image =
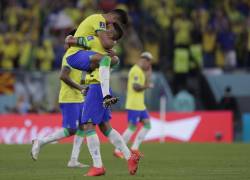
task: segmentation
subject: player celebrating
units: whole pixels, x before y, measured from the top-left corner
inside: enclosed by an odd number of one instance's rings
[[[86,133],[87,145],[93,161],[93,167],[90,168],[86,176],[99,176],[105,174],[105,169],[102,162],[100,151],[100,142],[95,130],[95,125],[98,125],[103,134],[107,137],[112,144],[124,154],[124,156],[128,163],[128,168],[131,175],[135,174],[137,170],[140,158],[140,154],[136,153],[130,151],[123,139],[121,135],[114,129],[112,127],[109,122],[111,118],[111,113],[110,109],[103,107],[102,102],[102,96],[101,85],[100,85],[98,69],[96,70],[86,76],[86,83],[90,84],[89,89],[87,93],[84,105],[83,114],[81,119],[82,127]]]
[[[54,142],[69,136],[76,134],[74,139],[73,148],[70,161],[68,163],[68,167],[89,167],[79,162],[78,161],[79,154],[80,150],[80,147],[82,143],[84,134],[82,130],[78,130],[79,121],[81,116],[84,98],[83,96],[84,86],[80,85],[82,78],[82,72],[76,69],[74,69],[67,64],[65,55],[63,58],[61,71],[60,75],[61,83],[61,87],[59,95],[59,102],[63,117],[62,128],[48,136],[40,139],[33,140],[33,144],[32,148],[31,153],[33,160],[37,160],[41,148],[45,145],[49,143]]]
[[[123,152],[125,157],[128,161],[128,167],[131,174],[134,175],[137,169],[140,156],[136,154],[131,153],[123,140],[121,136],[117,131],[113,129],[109,123],[111,117],[110,113],[110,109],[104,108],[102,104],[102,94],[100,82],[99,77],[99,71],[100,70],[96,69],[90,73],[88,73],[85,80],[87,84],[90,84],[85,103],[81,123],[83,124],[81,127],[86,133],[87,144],[91,155],[93,160],[93,166],[88,172],[85,176],[99,176],[105,174],[105,170],[102,163],[100,152],[100,144],[99,139],[95,131],[95,125],[99,125],[101,130],[108,138],[115,147],[119,149]],[[95,36],[91,36],[89,43],[91,47],[91,51],[94,52],[100,56],[106,53],[106,51],[103,47],[99,39]],[[118,33],[121,31],[116,31],[115,26],[109,25],[106,33],[110,39],[114,41],[118,40],[118,38],[122,36]]]
[[[145,106],[144,99],[144,91],[148,88],[152,88],[153,84],[150,83],[150,79],[152,71],[151,66],[152,55],[148,52],[143,52],[138,63],[133,66],[129,72],[128,79],[126,106],[127,111],[128,115],[128,120],[129,124],[128,127],[123,134],[123,138],[126,143],[129,141],[134,133],[139,122],[143,123],[143,126],[138,133],[131,147],[131,151],[138,154],[142,154],[139,151],[139,147],[151,127],[150,124],[150,118]],[[124,156],[122,152],[115,148],[114,154],[116,157],[123,158]]]
[[[107,50],[111,49],[114,45],[115,42],[110,40],[106,33],[106,26],[115,23],[121,26],[126,26],[127,22],[127,16],[126,12],[120,9],[116,9],[104,14],[95,14],[88,17],[80,24],[75,33],[73,37],[77,37],[77,47],[72,46],[68,49],[66,54],[67,58],[67,62],[73,67],[77,66],[81,63],[81,70],[87,71],[91,71],[90,62],[90,57],[96,53],[94,52],[85,50],[88,49],[88,39],[85,38],[96,36],[99,38],[103,48]],[[109,90],[109,86],[110,68],[111,60],[108,56],[104,56],[99,62],[100,66],[99,70],[101,86],[103,97],[103,101],[104,105],[108,104],[107,106],[115,102],[110,94]],[[83,46],[85,49],[84,51]]]

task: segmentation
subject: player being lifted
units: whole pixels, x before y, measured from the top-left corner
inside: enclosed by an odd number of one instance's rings
[[[127,22],[127,16],[126,12],[120,9],[116,9],[104,14],[95,14],[88,17],[84,20],[82,22],[77,29],[74,35],[74,37],[78,39],[76,40],[77,46],[72,46],[67,50],[66,55],[68,64],[72,67],[81,70],[89,72],[95,69],[92,66],[93,63],[98,63],[99,68],[100,80],[103,98],[103,102],[104,106],[109,106],[112,104],[117,102],[117,98],[111,96],[109,90],[109,86],[111,58],[107,55],[99,57],[97,57],[96,52],[90,51],[85,51],[89,49],[89,41],[93,36],[98,37],[101,43],[102,47],[106,50],[110,50],[114,46],[115,42],[108,37],[107,33],[105,33],[107,25],[111,24],[115,24],[120,27],[126,26]]]
[[[61,86],[59,94],[59,103],[63,118],[62,125],[63,128],[56,131],[48,136],[33,140],[33,144],[31,154],[33,160],[37,160],[40,151],[43,146],[49,143],[57,141],[66,137],[73,136],[71,135],[77,134],[74,139],[73,148],[70,161],[68,163],[68,167],[88,167],[88,166],[78,162],[78,160],[80,149],[83,139],[83,135],[84,135],[83,131],[79,130],[78,127],[82,112],[84,98],[83,96],[84,86],[81,85],[82,77],[82,71],[80,71],[71,67],[67,64],[66,58],[64,55],[62,62],[61,73],[60,71]]]
[[[123,138],[126,143],[128,143],[135,131],[139,122],[143,123],[143,127],[139,131],[131,147],[131,151],[135,153],[140,154],[139,147],[151,127],[150,124],[150,118],[145,105],[144,100],[144,91],[148,88],[152,88],[154,84],[150,83],[151,76],[152,72],[151,63],[152,57],[151,53],[147,52],[143,52],[138,63],[133,66],[130,70],[128,75],[127,96],[126,103],[126,107],[128,115],[128,123],[129,121],[128,127],[123,134]],[[116,157],[123,158],[124,156],[122,152],[118,149],[115,149],[114,154]]]
[[[82,129],[77,130],[83,107],[83,95],[80,93],[85,90],[83,86],[79,85],[81,81],[82,77],[82,71],[73,68],[67,63],[66,56],[63,56],[62,67],[60,76],[61,80],[61,89],[59,95],[59,99],[60,107],[62,111],[63,119],[63,128],[57,131],[46,137],[39,139],[34,140],[32,148],[31,155],[34,160],[37,160],[40,151],[43,146],[47,144],[61,139],[72,135],[76,133],[72,152],[71,159],[68,163],[68,167],[85,167],[87,166],[78,162],[78,158],[84,134]],[[94,61],[90,63],[91,67],[93,68],[98,66],[96,62],[101,59],[106,52],[101,43],[98,37],[94,36],[88,36],[88,43],[89,47],[95,51],[94,58],[92,58]],[[109,39],[113,41],[119,40],[122,36],[122,31],[118,25],[114,24],[108,24],[108,30],[104,32]],[[117,63],[117,59],[113,57],[113,63]],[[82,65],[80,63],[76,65]]]
[[[111,113],[110,109],[103,107],[102,102],[102,92],[99,77],[99,72],[98,68],[86,75],[86,83],[90,85],[87,94],[82,115],[81,124],[82,124],[81,128],[84,129],[86,136],[88,148],[93,160],[93,166],[88,172],[85,176],[99,176],[105,174],[105,170],[103,166],[100,151],[100,144],[99,139],[95,131],[95,125],[98,125],[102,132],[110,141],[115,147],[123,152],[125,158],[128,162],[128,168],[131,175],[133,175],[136,173],[140,157],[140,155],[130,151],[123,140],[121,135],[114,129],[113,130],[109,122],[111,117]],[[106,50],[102,46],[102,45],[97,37],[93,36],[88,38],[91,49],[91,51],[97,54],[102,55],[106,53]],[[118,40],[117,37],[121,37],[121,35],[116,33],[121,31],[115,31],[117,27],[113,24],[108,26],[108,30],[106,32],[110,38],[114,41]]]

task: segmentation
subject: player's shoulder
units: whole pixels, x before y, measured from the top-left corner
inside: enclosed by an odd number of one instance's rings
[[[96,21],[100,20],[104,20],[104,18],[102,14],[93,14],[89,16],[85,19],[88,20],[92,20]]]
[[[140,67],[136,64],[132,66],[130,70],[130,72],[136,72],[140,71]]]

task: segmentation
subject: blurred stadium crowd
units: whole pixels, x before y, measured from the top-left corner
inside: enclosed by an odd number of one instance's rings
[[[201,74],[203,69],[219,69],[221,73],[236,70],[248,70],[250,66],[250,0],[225,0],[221,1],[207,0],[101,0],[0,0],[0,92],[1,98],[7,98],[0,108],[0,112],[4,109],[9,112],[39,112],[58,111],[57,104],[57,94],[59,87],[58,74],[61,64],[61,60],[64,53],[64,40],[67,34],[78,26],[81,21],[90,14],[106,12],[115,8],[120,8],[129,12],[130,24],[124,37],[115,48],[121,59],[121,69],[123,70],[135,63],[142,51],[150,51],[154,57],[153,64],[155,70],[160,70],[166,78],[171,87],[167,94],[170,105],[172,92],[175,96],[171,110],[190,111],[204,109],[222,109],[220,103],[223,99],[217,98],[215,103],[211,103],[211,98],[202,92],[210,89],[202,87],[201,82],[205,82]],[[156,94],[160,96],[162,92],[159,81],[155,79],[156,85],[160,85],[147,95],[150,110],[159,109],[158,104],[155,100]],[[120,71],[116,82],[119,96],[125,98],[125,92],[127,72]],[[224,84],[221,88],[221,97],[226,87],[230,87],[231,80]],[[189,108],[182,109],[183,99]],[[125,88],[119,90],[120,86]]]
[[[19,69],[49,71],[60,68],[61,61],[64,51],[64,39],[66,34],[77,26],[84,18],[93,13],[110,10],[116,8],[126,9],[130,16],[131,24],[126,35],[117,49],[119,54],[122,59],[122,67],[133,64],[140,53],[142,49],[151,51],[155,57],[154,64],[155,68],[166,70],[176,73],[186,73],[194,69],[204,68],[219,67],[229,69],[250,67],[250,0],[225,0],[221,1],[207,0],[198,0],[194,1],[186,0],[159,0],[155,1],[149,0],[52,0],[1,0],[0,13],[0,68],[6,70],[14,70]]]

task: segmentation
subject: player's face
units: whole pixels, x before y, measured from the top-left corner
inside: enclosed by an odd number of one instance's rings
[[[151,64],[150,60],[144,59],[143,57],[143,68],[146,72],[147,71],[150,69],[151,65]]]
[[[114,24],[108,24],[107,27],[107,31],[106,31],[108,35],[108,37],[109,37],[114,40],[115,40],[115,29],[113,25]]]

